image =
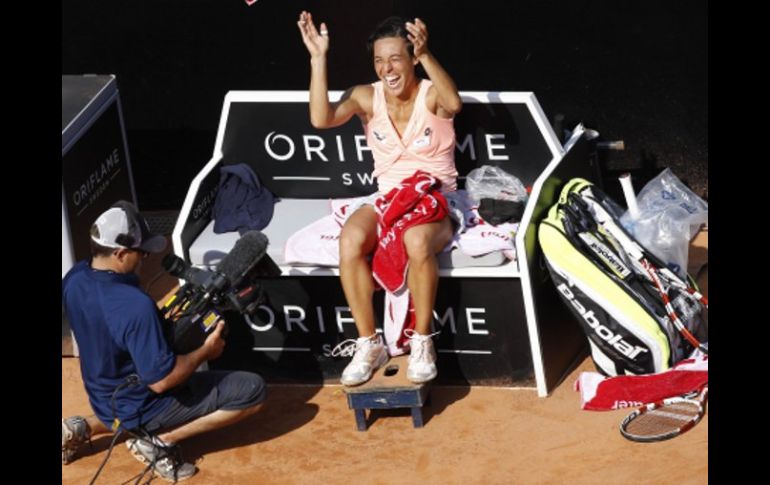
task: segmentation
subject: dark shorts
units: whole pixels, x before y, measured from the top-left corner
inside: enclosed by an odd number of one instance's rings
[[[171,392],[172,403],[162,412],[143,425],[147,431],[154,432],[163,429],[173,428],[218,410],[239,410],[252,407],[264,401],[266,394],[266,386],[264,380],[258,375],[250,372],[240,371],[202,371],[193,373],[186,383]]]

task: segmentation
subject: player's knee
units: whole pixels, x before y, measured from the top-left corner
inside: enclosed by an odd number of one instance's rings
[[[363,231],[356,228],[352,228],[349,230],[343,230],[340,236],[339,246],[340,254],[340,258],[344,260],[357,258],[363,256],[363,250],[366,240],[366,235]]]
[[[412,232],[410,233],[406,233],[403,240],[407,254],[410,260],[425,260],[433,256],[432,245],[432,241],[430,235],[423,232]]]

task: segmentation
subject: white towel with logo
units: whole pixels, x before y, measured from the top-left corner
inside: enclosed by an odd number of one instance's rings
[[[351,208],[358,208],[361,202],[367,200],[369,196],[355,198],[330,200],[330,214],[304,227],[291,235],[284,245],[284,260],[286,264],[293,265],[339,267],[339,240],[342,227],[352,212]]]

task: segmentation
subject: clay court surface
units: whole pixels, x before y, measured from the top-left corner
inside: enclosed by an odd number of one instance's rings
[[[271,385],[262,411],[233,426],[191,438],[182,444],[184,457],[198,466],[199,472],[185,483],[196,484],[434,484],[673,484],[703,484],[708,482],[708,410],[700,423],[682,436],[658,443],[632,443],[621,436],[617,427],[629,410],[600,412],[580,410],[579,394],[572,389],[579,372],[595,370],[588,357],[546,398],[538,398],[534,389],[433,386],[430,404],[424,408],[425,427],[415,430],[409,410],[377,411],[368,417],[369,429],[359,432],[341,385]],[[79,359],[65,356],[62,360],[62,417],[91,413],[79,370]],[[62,468],[62,484],[88,484],[106,455],[112,435],[102,435],[94,438],[92,451],[86,446],[83,457]],[[129,454],[121,437],[96,483],[109,484],[134,483],[145,467]],[[708,295],[708,232],[701,233],[690,247],[691,274],[698,274],[700,288]],[[150,294],[160,302],[177,281],[165,275],[153,285]],[[151,255],[140,277],[145,281],[155,272],[161,255]],[[150,483],[167,483],[155,477]]]
[[[708,482],[708,412],[696,427],[678,438],[658,443],[630,443],[618,433],[618,424],[628,411],[591,412],[579,410],[579,394],[571,389],[579,371],[594,369],[588,358],[547,398],[538,398],[534,390],[469,387],[433,387],[430,405],[424,409],[425,428],[413,429],[409,410],[378,412],[369,417],[369,429],[363,433],[356,430],[353,412],[349,410],[341,386],[271,386],[263,411],[232,427],[197,436],[182,444],[185,457],[199,466],[199,472],[185,483],[216,484],[283,484],[338,483],[342,484],[449,483],[518,484],[541,483],[604,484],[703,484]],[[62,358],[62,417],[88,411],[88,400],[82,386],[77,358]],[[105,456],[112,436],[103,435],[94,440],[94,450],[62,469],[62,484],[88,484]],[[144,467],[130,455],[121,438],[96,483],[114,484],[133,483]],[[166,483],[156,477],[151,483]],[[688,463],[684,468],[671,463]]]

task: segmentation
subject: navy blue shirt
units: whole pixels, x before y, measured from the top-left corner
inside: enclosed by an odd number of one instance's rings
[[[142,382],[138,385],[124,387],[117,394],[115,401],[116,414],[124,428],[132,429],[159,414],[171,403],[171,398],[153,393],[147,386],[165,378],[175,366],[175,356],[164,338],[160,318],[154,301],[140,289],[137,275],[92,269],[89,261],[81,261],[70,270],[62,281],[62,301],[79,349],[81,372],[93,412],[109,428],[114,418],[111,402],[114,391],[132,374],[137,374]]]

